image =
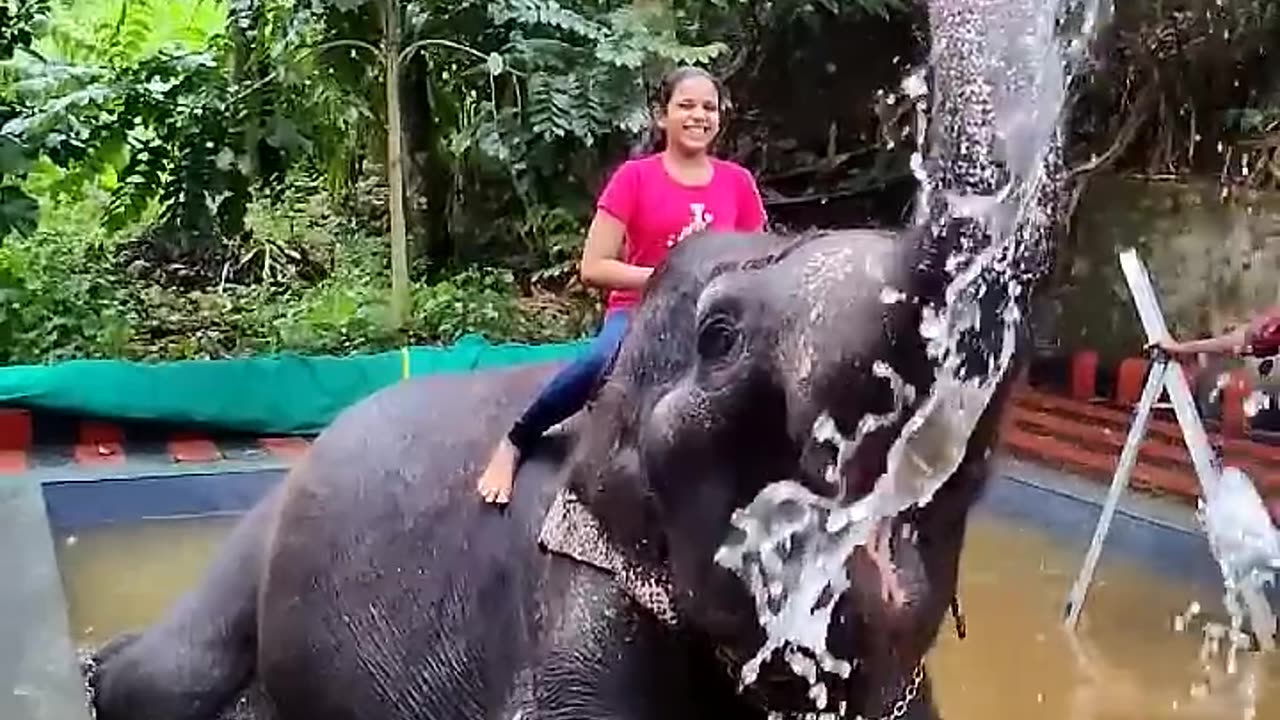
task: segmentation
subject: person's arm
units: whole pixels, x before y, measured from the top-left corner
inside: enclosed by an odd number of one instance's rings
[[[604,290],[641,290],[652,273],[652,269],[627,263],[622,260],[626,228],[635,213],[641,191],[638,164],[627,162],[617,169],[609,179],[598,200],[595,215],[588,230],[579,267],[580,279],[589,286]]]
[[[1230,332],[1207,338],[1182,342],[1177,341],[1172,338],[1167,338],[1156,343],[1160,348],[1171,355],[1218,354],[1238,355],[1244,352],[1249,330],[1249,326],[1242,326]]]
[[[625,228],[622,222],[604,210],[598,210],[588,230],[580,266],[580,277],[586,285],[605,290],[638,290],[643,288],[653,272],[652,268],[637,266],[619,260],[622,254]]]
[[[1226,333],[1207,338],[1184,342],[1177,341],[1170,337],[1154,343],[1170,355],[1214,354],[1243,355],[1260,351],[1271,353],[1276,345],[1280,345],[1280,338],[1275,337],[1280,331],[1280,306],[1274,306],[1257,314],[1248,322]]]

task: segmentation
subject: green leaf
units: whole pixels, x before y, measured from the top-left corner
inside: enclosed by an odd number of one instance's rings
[[[0,176],[20,176],[26,173],[32,164],[32,158],[23,145],[11,137],[4,135],[0,135]]]
[[[269,123],[270,131],[267,140],[271,145],[286,152],[295,152],[308,150],[310,146],[309,141],[299,134],[297,126],[290,120],[279,115],[275,115]]]
[[[11,233],[15,232],[20,235],[29,235],[34,232],[37,224],[39,209],[38,202],[20,188],[16,186],[0,186],[0,240],[6,237]]]

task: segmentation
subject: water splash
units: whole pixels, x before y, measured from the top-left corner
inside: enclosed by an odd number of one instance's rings
[[[1222,675],[1228,677],[1242,675],[1235,684],[1236,703],[1231,709],[1238,712],[1246,720],[1256,717],[1259,698],[1258,687],[1264,670],[1255,657],[1247,657],[1241,674],[1240,652],[1249,649],[1251,641],[1248,635],[1230,626],[1206,619],[1201,626],[1202,640],[1198,655],[1201,677],[1190,684],[1187,695],[1192,701],[1204,703],[1210,700],[1213,694],[1221,695],[1221,691],[1214,692],[1215,686],[1224,686]],[[1190,632],[1193,621],[1203,612],[1199,603],[1193,601],[1185,612],[1174,617],[1173,631],[1180,633]],[[1223,655],[1224,642],[1226,649],[1223,665],[1220,669],[1214,662]]]
[[[933,387],[911,415],[888,453],[887,468],[868,495],[851,504],[825,499],[790,480],[771,484],[731,519],[740,532],[717,552],[716,561],[737,574],[750,590],[767,640],[742,671],[742,685],[754,682],[763,663],[778,653],[811,685],[810,697],[824,710],[827,692],[814,668],[845,677],[853,668],[825,647],[834,603],[850,585],[846,564],[854,551],[882,535],[886,520],[915,505],[927,504],[961,463],[972,432],[1010,366],[1032,288],[1048,253],[1049,238],[1061,206],[1061,129],[1071,79],[1079,73],[1101,16],[1111,9],[1105,0],[930,0],[929,9],[934,48],[931,64],[935,85],[930,119],[919,109],[917,140],[922,148],[911,164],[919,179],[918,220],[930,222],[936,243],[946,236],[960,238],[942,264],[948,282],[944,295],[925,305],[920,332],[936,365]],[[918,71],[903,82],[904,93],[918,97],[925,93],[925,76]],[[933,159],[925,162],[923,149],[932,123]],[[846,442],[856,448],[864,429],[860,424],[858,436]],[[834,432],[833,423],[820,429],[825,436]],[[809,657],[812,664],[797,663],[796,657]],[[900,408],[912,404],[899,394]]]
[[[1280,532],[1276,528],[1251,479],[1242,471],[1233,467],[1224,467],[1216,482],[1209,485],[1198,504],[1198,518],[1205,530],[1213,557],[1217,562],[1224,581],[1224,604],[1230,617],[1232,639],[1240,636],[1247,615],[1252,630],[1264,648],[1272,644],[1275,627],[1275,618],[1263,594],[1263,585],[1275,583],[1280,572]]]
[[[1280,532],[1275,528],[1250,478],[1237,468],[1226,467],[1199,502],[1198,518],[1206,532],[1212,554],[1217,562],[1224,581],[1224,605],[1229,619],[1227,624],[1207,619],[1201,625],[1202,639],[1198,658],[1204,678],[1192,684],[1190,696],[1198,700],[1208,699],[1210,692],[1210,676],[1220,671],[1229,677],[1240,673],[1240,652],[1251,650],[1255,642],[1265,649],[1272,641],[1275,619],[1263,593],[1263,585],[1275,583],[1280,566]],[[1256,716],[1258,673],[1258,664],[1247,664],[1239,686],[1244,718]],[[1187,632],[1202,609],[1198,602],[1192,602],[1186,611],[1173,619],[1174,632]],[[1250,622],[1253,636],[1243,630],[1246,616]],[[1214,662],[1221,658],[1223,667],[1218,669]]]
[[[1255,390],[1248,395],[1243,401],[1243,411],[1247,417],[1252,418],[1256,416],[1261,411],[1272,408],[1274,403],[1271,394],[1264,390]]]

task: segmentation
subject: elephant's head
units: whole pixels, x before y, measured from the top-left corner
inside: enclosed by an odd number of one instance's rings
[[[570,479],[620,546],[640,561],[668,569],[679,617],[738,668],[747,667],[770,709],[814,710],[812,678],[821,677],[830,701],[848,701],[847,710],[874,716],[893,703],[932,643],[953,596],[966,518],[981,489],[1003,402],[1015,374],[1007,361],[1024,333],[1030,293],[1046,270],[1062,196],[1060,116],[1052,112],[1001,118],[997,110],[1026,110],[1019,102],[1063,102],[1045,83],[1064,82],[1063,75],[1036,74],[1034,64],[1056,59],[1020,56],[1027,45],[985,45],[984,31],[1018,19],[1034,22],[1050,46],[1054,30],[1033,0],[981,3],[933,0],[934,147],[922,223],[901,232],[843,231],[783,240],[767,236],[703,234],[679,246],[655,276],[589,418]],[[876,487],[905,433],[921,433],[912,417],[944,388],[967,392],[981,385],[983,402],[970,404],[951,461],[936,463],[930,502],[893,508],[881,521],[861,523],[871,536],[850,544],[850,506]],[[932,341],[939,316],[955,344],[942,351]],[[938,382],[937,367],[953,360],[946,383]]]
[[[929,392],[933,371],[918,329],[922,307],[912,296],[922,244],[911,234],[851,230],[781,241],[764,236],[704,235],[680,247],[657,276],[587,424],[572,480],[618,543],[643,562],[664,565],[670,572],[679,616],[740,666],[767,642],[750,584],[722,559],[724,548],[742,540],[733,516],[763,493],[802,488],[809,496],[847,504],[868,493],[885,468],[886,453],[920,398]],[[907,678],[931,643],[953,596],[966,514],[982,486],[981,462],[991,444],[996,402],[971,442],[970,459],[930,504],[881,525],[874,550],[857,549],[842,566],[849,588],[834,600],[825,643],[835,657],[856,666],[845,680],[827,679],[832,700],[846,699],[870,713]],[[788,670],[782,653],[766,664],[753,688],[775,704],[804,708],[810,684]],[[776,522],[807,509],[784,498],[774,508]],[[795,562],[805,559],[804,548],[795,548]]]

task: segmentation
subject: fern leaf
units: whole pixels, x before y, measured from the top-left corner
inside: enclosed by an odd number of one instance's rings
[[[607,29],[600,24],[592,21],[582,15],[567,8],[555,0],[498,0],[489,4],[489,13],[494,22],[501,25],[514,22],[527,27],[545,26],[567,32],[589,40],[598,40],[607,35]]]

